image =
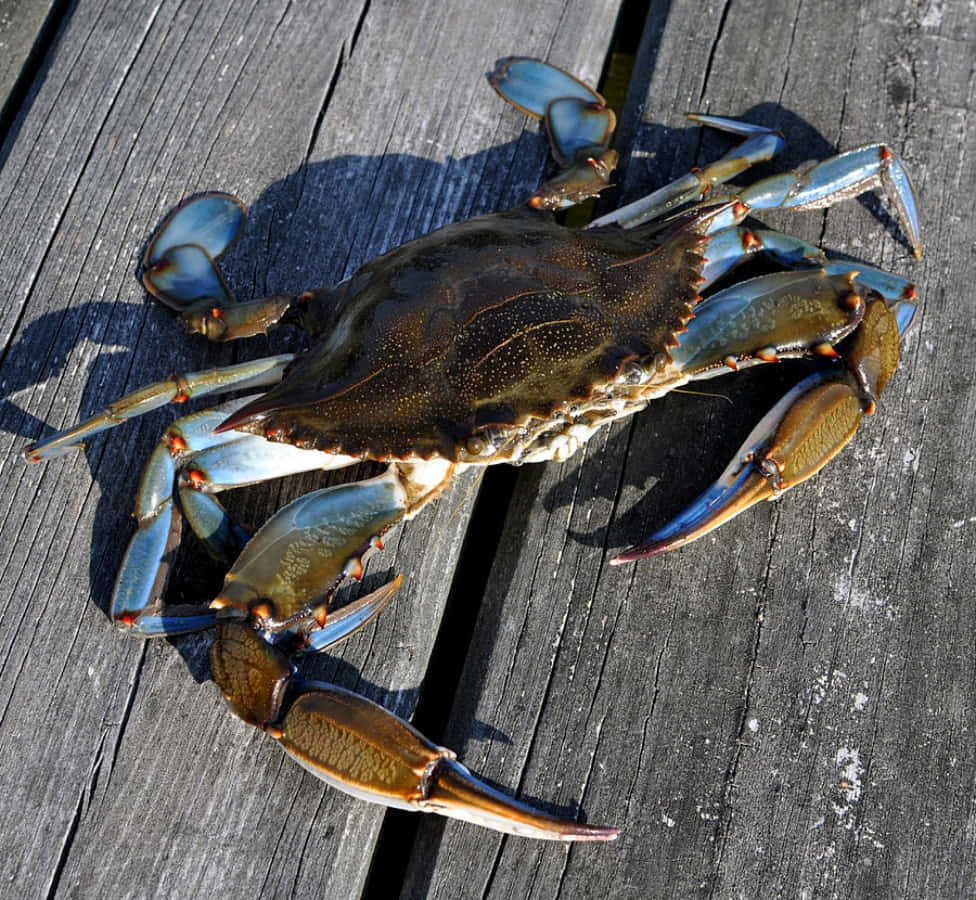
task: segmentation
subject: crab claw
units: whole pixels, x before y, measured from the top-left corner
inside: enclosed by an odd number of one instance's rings
[[[874,411],[877,398],[897,366],[899,349],[899,321],[881,299],[869,303],[863,321],[843,355],[847,368],[818,372],[796,385],[756,426],[723,474],[680,514],[648,538],[611,560],[611,564],[620,564],[673,550],[700,537],[762,500],[770,500],[815,474],[850,441],[864,415]]]
[[[300,681],[283,650],[268,644],[250,624],[243,620],[221,619],[211,653],[214,676],[235,712],[245,721],[268,732],[300,764],[321,780],[360,799],[402,809],[438,813],[505,832],[536,838],[569,841],[613,840],[620,830],[588,825],[539,812],[480,781],[456,760],[454,753],[429,741],[416,728],[366,698],[331,684]]]
[[[620,829],[587,825],[541,812],[482,782],[457,761],[454,753],[429,741],[417,729],[366,698],[332,685],[313,683],[306,685],[283,718],[280,739],[283,748],[310,772],[335,787],[358,798],[396,808],[441,814],[504,832],[542,839],[570,841],[614,840]]]

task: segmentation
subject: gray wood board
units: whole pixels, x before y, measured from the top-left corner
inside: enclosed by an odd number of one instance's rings
[[[57,14],[53,0],[3,0],[0,4],[0,107],[9,117],[14,117],[17,111],[13,106],[19,98],[11,96],[19,80],[23,77],[22,87],[26,91],[30,86],[32,56],[36,56],[43,52],[44,36],[48,30],[53,32],[57,27]],[[50,29],[44,28],[51,16]]]
[[[167,312],[147,300],[132,275],[147,231],[184,195],[213,187],[235,191],[252,207],[248,229],[226,262],[227,277],[243,297],[333,283],[379,252],[446,222],[519,201],[535,184],[547,153],[543,142],[488,89],[483,76],[496,58],[513,52],[555,57],[592,82],[599,76],[618,4],[498,3],[477,11],[464,4],[235,3],[79,1],[41,70],[0,174],[0,279],[6,294],[0,317],[3,387],[0,615],[0,820],[4,836],[0,893],[11,896],[353,896],[362,888],[384,812],[324,788],[257,732],[230,717],[209,679],[205,636],[147,643],[118,636],[103,612],[131,525],[128,515],[142,462],[171,417],[156,415],[91,441],[86,451],[46,465],[26,467],[20,452],[27,441],[99,410],[106,401],[151,380],[290,347],[288,335],[220,349],[183,338]],[[367,571],[366,590],[400,570],[408,584],[392,608],[315,673],[363,692],[408,716],[416,702],[475,494],[469,479],[410,527],[398,531]],[[254,522],[317,480],[305,478],[251,492],[238,506],[243,518]],[[186,594],[203,598],[209,582],[190,579]]]
[[[964,3],[677,3],[653,5],[620,130],[622,197],[629,200],[725,151],[727,140],[689,128],[681,113],[699,109],[780,127],[791,142],[782,160],[759,174],[883,138],[906,161],[921,199],[926,256],[916,265],[879,203],[869,199],[822,212],[765,217],[775,226],[918,281],[921,317],[903,343],[903,366],[851,446],[815,480],[678,553],[626,567],[609,568],[606,559],[668,519],[714,478],[759,416],[784,389],[787,365],[704,385],[732,399],[672,394],[643,415],[594,440],[570,462],[521,471],[446,738],[476,770],[524,795],[625,829],[615,845],[534,845],[440,821],[423,821],[403,895],[447,897],[816,897],[971,896],[974,879],[974,638],[976,631],[973,327],[974,223],[966,195],[976,138],[973,122],[976,33]]]

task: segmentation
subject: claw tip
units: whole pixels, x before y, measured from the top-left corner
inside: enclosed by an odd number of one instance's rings
[[[622,830],[622,828],[601,826],[580,826],[579,830],[567,836],[567,840],[578,842],[584,841],[601,842],[607,842],[616,840],[619,836]]]
[[[638,544],[631,547],[616,556],[609,561],[610,565],[616,566],[638,561],[645,558],[659,555],[672,548],[666,543],[649,543],[647,544]]]

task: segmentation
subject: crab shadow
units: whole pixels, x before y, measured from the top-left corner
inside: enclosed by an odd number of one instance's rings
[[[463,157],[438,162],[407,154],[345,156],[307,165],[271,185],[251,204],[243,234],[220,264],[229,284],[241,300],[337,283],[375,255],[450,222],[517,204],[533,189],[549,155],[545,141],[536,131],[525,131],[518,139]],[[626,459],[621,480],[596,479],[595,492],[613,501],[621,485],[644,487],[662,481],[683,486],[671,500],[658,491],[618,515],[610,530],[639,538],[646,522],[674,512],[712,479],[718,470],[674,449],[684,445],[717,459],[730,456],[753,424],[785,389],[774,379],[745,376],[728,386],[732,412],[723,414],[724,401],[699,397],[670,397],[658,402],[657,424],[620,429],[612,441],[641,442],[639,454],[614,446],[614,456]],[[24,327],[8,355],[4,384],[8,395],[52,378],[63,377],[72,352],[97,325],[99,333],[132,335],[90,362],[79,418],[91,416],[105,407],[104,384],[119,383],[113,372],[126,361],[134,372],[124,391],[199,366],[201,338],[185,340],[167,310],[147,299],[142,305],[98,301],[41,316]],[[90,589],[106,616],[115,575],[131,532],[130,518],[121,511],[130,509],[141,467],[117,461],[146,459],[159,436],[177,415],[171,411],[148,416],[121,432],[93,437],[83,452],[98,490],[90,559]],[[695,128],[640,124],[633,129],[634,145],[643,152],[625,163],[616,181],[628,184],[626,196],[609,192],[605,207],[628,202],[730,148],[728,138]],[[749,177],[756,178],[836,153],[835,147],[807,122],[777,104],[762,103],[743,113],[740,118],[783,130],[789,141],[785,152],[771,163],[756,167]],[[180,603],[213,597],[222,575],[189,541],[173,567],[171,595]],[[253,527],[301,492],[322,486],[322,479],[303,476],[252,489],[241,504],[233,497],[228,505]],[[314,675],[364,692],[392,708],[411,708],[417,691],[387,691],[364,682],[354,667],[334,659],[310,665]],[[250,347],[213,348],[206,366],[302,348],[303,337],[284,328],[270,336],[252,339]],[[51,433],[42,421],[4,397],[0,402],[0,428],[32,441]],[[197,638],[172,638],[195,679],[209,678],[209,668]],[[607,525],[589,532],[573,531],[571,537],[585,544],[606,544],[611,537]],[[507,740],[485,723],[470,722],[469,736]],[[568,501],[557,486],[541,497],[550,512]],[[898,230],[874,199],[860,199],[892,232]],[[362,477],[357,467],[326,478],[325,483]],[[163,336],[159,342],[136,337],[146,334]],[[133,247],[133,273],[138,268]]]

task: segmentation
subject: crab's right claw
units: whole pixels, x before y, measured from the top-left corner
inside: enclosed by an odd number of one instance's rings
[[[499,61],[488,79],[494,89],[508,102],[526,114],[544,121],[552,146],[552,154],[562,171],[539,188],[528,201],[533,208],[554,210],[565,208],[595,195],[610,184],[609,178],[617,163],[618,154],[608,148],[616,123],[616,118],[599,93],[563,70],[539,60],[521,57],[510,57]]]
[[[165,304],[179,311],[190,310],[203,303],[220,305],[233,302],[233,298],[215,262],[230,246],[237,237],[245,218],[245,207],[238,198],[226,193],[210,192],[189,198],[166,217],[149,241],[144,254],[142,280],[147,290]]]
[[[310,684],[300,693],[282,720],[280,740],[284,749],[314,775],[345,792],[365,800],[403,809],[437,813],[497,830],[534,838],[569,841],[613,840],[619,833],[618,829],[587,825],[541,812],[482,782],[456,760],[454,753],[429,741],[414,727],[368,699],[332,685]]]
[[[454,753],[430,742],[415,728],[372,701],[334,685],[299,681],[285,653],[264,641],[255,629],[242,620],[226,620],[218,623],[218,636],[211,653],[215,679],[239,717],[274,736],[288,753],[314,775],[333,786],[360,799],[402,809],[438,813],[506,832],[536,838],[569,841],[613,840],[620,830],[582,824],[537,811],[480,781],[456,761]]]
[[[899,318],[881,299],[869,303],[863,320],[843,355],[846,368],[819,372],[806,378],[782,398],[751,433],[721,477],[670,522],[641,542],[610,561],[614,565],[673,550],[702,536],[762,500],[772,499],[815,474],[850,441],[864,415],[874,411],[877,397],[897,367],[899,351]]]

